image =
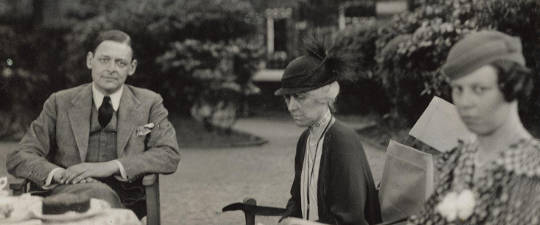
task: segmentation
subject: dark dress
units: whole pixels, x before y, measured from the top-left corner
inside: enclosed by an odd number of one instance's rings
[[[330,127],[325,135],[323,142],[323,149],[320,164],[317,195],[319,222],[331,224],[356,224],[360,225],[369,224],[375,224],[381,221],[380,209],[377,191],[375,187],[368,161],[359,138],[355,132],[340,122],[336,120],[334,124]],[[298,141],[295,162],[295,175],[291,190],[292,196],[288,202],[285,217],[302,217],[301,208],[300,181],[306,146],[307,137],[309,136],[309,130],[305,130]]]

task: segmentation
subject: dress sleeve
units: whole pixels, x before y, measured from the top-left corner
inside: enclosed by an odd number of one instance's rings
[[[501,196],[495,200],[495,204],[490,212],[488,212],[493,214],[489,218],[494,220],[492,224],[513,224],[517,225],[536,224],[540,224],[540,177],[530,177],[523,175],[519,176],[512,176],[509,181],[505,192],[503,190]]]
[[[489,214],[488,221],[494,224],[514,224],[518,225],[533,224],[540,224],[540,145],[536,141],[533,147],[525,147],[522,149],[513,149],[510,151],[505,151],[502,157],[504,159],[499,161],[499,170],[495,171],[494,180],[496,186],[501,187],[494,193],[498,196],[492,197],[493,205],[484,213]]]

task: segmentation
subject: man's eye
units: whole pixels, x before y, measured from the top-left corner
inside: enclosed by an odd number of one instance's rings
[[[117,62],[117,65],[120,67],[125,67],[129,64],[128,63],[124,61],[121,61]]]
[[[100,63],[107,63],[111,60],[108,58],[100,58],[98,59]]]

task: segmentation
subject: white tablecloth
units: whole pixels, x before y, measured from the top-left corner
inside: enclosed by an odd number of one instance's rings
[[[18,222],[0,220],[0,224],[19,225],[142,225],[142,224],[131,210],[125,209],[110,208],[107,202],[99,199],[91,199],[91,209],[86,213],[93,215],[82,218],[75,213],[69,212],[63,215],[51,216],[45,216],[41,215],[41,198],[33,196],[15,197],[0,197],[0,204],[10,203],[15,210],[12,214]]]

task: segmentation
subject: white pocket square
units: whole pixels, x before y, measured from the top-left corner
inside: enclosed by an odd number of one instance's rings
[[[153,123],[149,123],[142,126],[137,127],[136,131],[136,135],[139,136],[144,136],[150,133],[151,131],[155,126],[155,124]]]

